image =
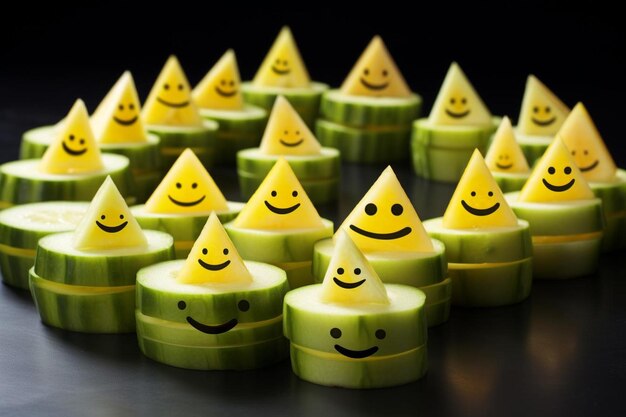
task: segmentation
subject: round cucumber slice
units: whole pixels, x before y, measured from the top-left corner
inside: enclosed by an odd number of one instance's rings
[[[339,149],[342,160],[350,162],[373,163],[386,163],[404,160],[408,158],[410,127],[403,126],[388,128],[368,129],[351,127],[331,122],[326,120],[318,119],[315,125],[316,135],[320,143],[325,146]]]
[[[442,241],[446,249],[446,257],[449,263],[493,263],[518,261],[532,256],[532,242],[528,222],[519,219],[517,227],[506,227],[476,230],[472,229],[451,229],[443,227],[441,217],[424,221],[424,226],[431,237]]]
[[[531,168],[544,153],[545,151],[552,142],[554,138],[553,136],[541,136],[521,134],[516,128],[515,133],[516,139],[520,146],[529,165]]]
[[[496,182],[503,193],[513,192],[521,190],[528,178],[530,173],[510,173],[496,172],[492,171],[491,173]]]
[[[23,133],[19,153],[20,159],[40,159],[48,148],[54,137],[54,132],[57,127],[56,125],[47,125],[28,130]]]
[[[419,95],[415,94],[405,98],[357,96],[344,94],[338,89],[326,91],[322,97],[320,109],[321,117],[331,122],[356,127],[383,126],[396,126],[409,125],[419,117],[422,105],[422,99]]]
[[[252,323],[275,319],[281,315],[283,297],[289,288],[285,272],[274,266],[257,262],[244,261],[254,279],[251,285],[242,288],[229,285],[194,285],[178,283],[175,276],[182,267],[184,260],[176,260],[152,265],[142,269],[137,274],[137,310],[145,315],[177,323],[188,323],[188,317],[208,325],[215,325],[236,319],[238,323]]]
[[[173,238],[168,234],[156,231],[144,230],[148,243],[147,247],[124,248],[116,249],[85,251],[75,249],[73,245],[74,232],[57,233],[43,237],[39,242],[34,270],[37,275],[50,281],[73,285],[101,287],[134,285],[137,271],[146,266],[174,258],[173,243]]]
[[[121,194],[125,196],[128,202],[134,202],[135,198],[132,194],[132,178],[129,171],[129,160],[125,156],[109,154],[101,154],[105,169],[96,172],[77,174],[50,174],[44,173],[39,170],[40,159],[19,160],[0,165],[0,207],[8,207],[13,205],[46,201],[91,201],[96,192],[107,176],[111,176]]]
[[[315,204],[326,204],[337,200],[339,196],[339,178],[332,179],[312,180],[302,180],[300,183],[311,201]],[[261,184],[266,176],[259,176],[238,171],[240,190],[241,194],[244,199],[249,199]]]
[[[437,326],[444,323],[448,321],[450,315],[451,305],[451,298],[446,300],[438,303],[432,304],[428,304],[425,306],[427,323],[428,327],[432,327]]]
[[[253,148],[240,151],[237,155],[237,168],[239,172],[246,173],[263,179],[271,170],[279,158],[283,158],[287,160],[297,177],[300,181],[330,179],[335,179],[339,177],[340,173],[340,155],[338,150],[333,148],[322,148],[320,155],[268,155],[261,152],[259,148]]]
[[[330,354],[301,347],[291,344],[290,350],[292,370],[301,379],[317,384],[338,387],[359,389],[388,387],[402,385],[419,379],[427,372],[427,351],[425,345],[402,354],[390,356],[379,360],[347,360],[338,354]]]
[[[595,195],[602,200],[602,206],[606,222],[602,246],[602,251],[607,252],[626,249],[626,170],[619,169],[614,182],[601,183],[593,182],[589,184]]]
[[[253,229],[246,229],[234,226],[233,222],[226,223],[224,227],[243,259],[274,264],[293,262],[312,261],[314,244],[319,240],[333,236],[333,222],[322,218],[323,228],[292,230],[281,230],[273,231]]]
[[[601,236],[594,239],[588,239],[549,243],[534,243],[533,272],[534,278],[541,279],[567,279],[587,276],[593,274],[598,268],[601,244]]]
[[[385,284],[390,304],[378,304],[346,305],[338,303],[325,303],[319,298],[321,283],[292,290],[285,297],[283,317],[284,321],[284,335],[294,344],[318,351],[339,355],[337,347],[359,351],[365,350],[376,346],[376,350],[370,357],[374,359],[385,356],[399,354],[426,344],[427,336],[426,322],[424,306],[426,298],[423,292],[413,287],[394,284]]]
[[[131,207],[131,211],[138,222],[143,229],[157,230],[165,232],[171,235],[174,239],[174,246],[177,260],[186,258],[190,250],[205,224],[210,214],[211,213],[174,214],[146,213],[144,204]],[[244,206],[244,203],[228,201],[228,211],[216,212],[219,219],[223,223],[234,219]]]
[[[426,295],[426,306],[443,302],[451,298],[452,292],[452,282],[450,278],[445,278],[439,282],[418,288]]]
[[[445,248],[442,242],[432,239],[435,252],[431,253],[401,252],[381,252],[363,253],[383,282],[409,285],[416,287],[422,287],[440,282],[446,275],[447,265],[445,257]],[[313,273],[316,282],[322,282],[328,268],[335,246],[333,239],[325,239],[316,243],[313,249]]]
[[[63,284],[46,280],[37,275],[33,267],[30,271],[30,289],[37,309],[41,317],[42,322],[48,325],[72,331],[91,333],[126,333],[135,331],[135,321],[134,317],[135,303],[135,285],[116,287],[88,287]]]

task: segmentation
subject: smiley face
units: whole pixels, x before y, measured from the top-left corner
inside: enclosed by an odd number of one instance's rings
[[[344,289],[354,289],[359,287],[366,282],[366,279],[363,279],[352,282],[348,282],[344,281],[339,278],[344,275],[345,271],[343,267],[340,267],[335,270],[337,275],[333,277],[333,282],[338,286]],[[359,276],[362,272],[360,268],[356,267],[358,268],[354,268],[353,273],[355,276]]]
[[[120,125],[125,126],[130,126],[136,123],[138,119],[138,114],[134,103],[124,103],[120,102],[117,107],[113,116],[113,120]]]
[[[125,220],[125,214],[120,214],[117,216],[121,222],[116,225],[107,225],[103,223],[107,220],[107,215],[101,213],[100,220],[95,221],[96,225],[103,231],[107,233],[117,233],[121,231],[128,225],[128,221]],[[109,220],[116,217],[114,216],[110,216]]]
[[[449,96],[447,106],[445,107],[445,111],[447,115],[455,119],[462,119],[469,115],[471,111],[468,105],[468,99],[465,95],[457,95]]]
[[[470,204],[464,199],[461,200],[461,204],[466,211],[471,214],[475,216],[487,216],[492,214],[496,212],[500,206],[500,202],[492,202],[494,196],[494,192],[490,191],[486,192],[486,195],[480,195],[476,190],[472,190],[469,195],[468,201],[471,201],[473,205]],[[487,206],[482,208],[480,207],[476,207],[475,205]]]
[[[272,212],[280,215],[284,215],[292,213],[300,207],[300,202],[296,202],[295,204],[289,206],[283,207],[279,207],[274,205],[267,200],[264,200],[265,206]],[[291,200],[292,203],[299,195],[298,191],[294,190],[290,193],[291,199],[282,195],[282,191],[280,197],[278,191],[272,190],[270,194],[272,198],[272,200],[276,200],[284,202]]]
[[[288,60],[280,57],[276,57],[278,58],[275,58],[271,67],[271,70],[277,75],[286,75],[290,73],[291,71]]]
[[[300,145],[304,142],[304,137],[301,136],[301,133],[299,129],[293,130],[288,130],[286,129],[282,132],[283,134],[279,140],[282,145],[291,148],[296,147]]]
[[[222,323],[215,325],[210,325],[200,322],[189,315],[186,316],[186,320],[192,327],[201,332],[214,335],[225,333],[234,328],[239,322],[237,318],[235,317]],[[237,302],[237,307],[240,312],[247,312],[250,308],[250,302],[244,298]],[[187,309],[187,304],[184,300],[180,300],[177,304],[179,310],[183,311]]]
[[[380,91],[386,89],[390,83],[388,79],[389,77],[389,72],[385,67],[377,71],[373,70],[367,67],[362,70],[362,74],[360,78],[360,81],[363,86],[370,90],[376,91]]]
[[[169,200],[174,204],[181,207],[193,207],[198,205],[204,201],[206,197],[206,194],[203,194],[198,197],[194,198],[193,196],[191,200],[183,200],[180,196],[187,196],[190,194],[194,194],[198,195],[198,182],[192,182],[188,184],[181,181],[177,181],[175,184],[175,190],[173,190],[167,195]],[[172,195],[174,194],[177,196],[176,198]],[[184,191],[183,188],[188,188]]]
[[[354,224],[350,224],[349,227],[352,231],[368,238],[380,240],[393,240],[401,238],[411,233],[412,228],[408,226],[403,227],[397,230],[389,232],[376,232],[362,228]],[[378,218],[376,219],[375,224],[386,224],[383,217],[388,216],[389,212],[394,218],[403,215],[404,209],[402,205],[398,203],[394,203],[389,207],[385,207],[388,212],[382,215],[379,211],[379,206],[373,203],[367,203],[364,208],[364,212],[367,216],[372,217],[378,214]]]
[[[182,108],[186,107],[190,104],[188,88],[181,82],[176,83],[166,82],[161,85],[161,90],[156,98],[158,102],[168,107],[177,108]]]
[[[220,263],[210,263],[206,262],[200,258],[197,259],[199,265],[203,268],[208,271],[218,271],[222,270],[230,265],[231,261],[228,259]],[[228,248],[223,248],[222,253],[225,257],[230,253]],[[206,247],[202,249],[202,255],[206,256],[210,252]]]
[[[511,169],[514,165],[514,164],[511,157],[507,153],[503,153],[498,155],[497,160],[495,164],[498,168],[502,170],[506,170]]]
[[[531,120],[535,125],[542,127],[546,127],[551,125],[555,123],[558,118],[553,114],[551,106],[547,105],[534,105],[532,109],[532,113]]]
[[[375,354],[379,351],[379,346],[375,345],[364,349],[358,350],[351,349],[336,343],[334,346],[334,348],[337,352],[346,357],[353,359],[363,359],[371,356]],[[340,340],[343,334],[342,329],[335,327],[330,330],[330,336],[335,339]],[[380,340],[384,340],[387,335],[385,330],[381,328],[375,331],[375,337]]]
[[[559,181],[559,184],[555,184],[549,181],[544,177],[542,181],[545,187],[549,190],[555,192],[563,192],[569,190],[575,183],[575,179],[571,176],[572,172],[572,168],[569,166],[560,167],[560,169],[554,166],[550,166],[547,170],[548,175],[551,181]],[[564,173],[561,176],[560,172]]]
[[[216,84],[214,88],[217,94],[223,97],[228,98],[233,97],[237,95],[238,91],[235,80],[231,79],[221,79],[217,85]]]
[[[84,154],[89,150],[85,146],[85,138],[79,138],[73,134],[69,134],[66,140],[63,140],[62,145],[63,150],[70,156],[80,156]],[[80,147],[76,147],[77,143]]]
[[[571,154],[575,161],[580,171],[584,173],[594,170],[600,164],[600,160],[592,155],[592,152],[588,149],[571,149]]]

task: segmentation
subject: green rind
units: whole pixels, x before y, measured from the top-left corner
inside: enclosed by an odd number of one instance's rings
[[[598,270],[599,261],[602,238],[584,240],[554,243],[543,243],[534,245],[533,271],[534,278],[539,279],[565,279],[581,277],[591,275]]]
[[[339,196],[339,190],[340,182],[338,178],[333,179],[313,180],[304,180],[300,182],[309,199],[315,204],[326,204],[337,200]],[[246,173],[239,171],[238,174],[239,179],[240,191],[242,198],[247,200],[251,197],[265,179],[265,177]]]
[[[290,350],[292,370],[300,378],[306,381],[321,385],[336,387],[359,389],[392,387],[409,383],[420,379],[427,371],[428,366],[426,345],[420,348],[405,354],[381,360],[347,360],[339,359],[335,360],[322,356],[318,356],[298,348],[292,344]]]
[[[73,248],[73,232],[60,233],[46,236],[39,241],[35,263],[34,270],[37,275],[51,281],[67,284],[86,286],[117,286],[134,285],[137,271],[146,266],[173,259],[174,255],[173,238],[166,233],[155,231],[143,230],[149,243],[148,247],[114,249],[93,251],[81,251]]]
[[[135,292],[134,287],[125,291],[108,294],[67,294],[62,291],[55,291],[54,284],[39,277],[31,268],[30,275],[30,289],[37,309],[41,317],[42,322],[48,325],[72,331],[90,333],[126,333],[135,331],[135,320],[134,316],[135,302]]]
[[[606,227],[603,234],[602,245],[602,251],[607,252],[618,251],[626,249],[626,213],[619,216],[611,216],[606,219]]]
[[[626,170],[619,169],[616,175],[616,181],[604,183],[592,182],[589,184],[595,195],[602,200],[602,206],[606,222],[602,246],[603,252],[608,252],[626,249]]]
[[[42,157],[52,140],[52,132],[56,125],[47,125],[28,130],[23,133],[20,146],[19,157],[21,159],[38,159]]]
[[[426,306],[443,302],[447,300],[451,297],[452,291],[452,284],[451,279],[447,277],[436,283],[424,286],[418,288],[426,295]]]
[[[333,232],[333,222],[322,218],[323,227],[311,229],[282,230],[272,231],[253,229],[248,229],[237,227],[231,222],[224,225],[227,232],[243,259],[273,264],[291,262],[312,261],[314,244],[318,241],[332,236]]]
[[[513,192],[521,190],[527,180],[529,176],[529,173],[507,173],[491,171],[491,173],[496,182],[503,193]]]
[[[409,151],[410,127],[398,127],[373,130],[346,126],[318,118],[315,125],[316,136],[323,146],[339,149],[342,161],[366,163],[386,163],[407,160]]]
[[[381,126],[392,126],[409,125],[420,116],[422,105],[422,99],[417,93],[407,97],[398,98],[394,97],[381,97],[355,96],[344,94],[338,88],[325,92],[321,99],[320,112],[320,117],[331,122],[356,127]]]
[[[540,136],[521,134],[515,129],[515,135],[516,139],[520,146],[528,163],[531,167],[538,161],[553,140],[555,136]]]
[[[4,252],[0,251],[0,269],[2,273],[2,281],[7,284],[14,287],[26,290],[29,290],[29,275],[28,271],[34,266],[34,256],[24,256],[10,255]]]
[[[428,304],[425,306],[426,314],[427,324],[429,328],[440,325],[448,321],[450,315],[451,305],[451,300],[450,298],[446,300],[438,303],[432,304]]]
[[[475,230],[471,229],[449,229],[442,226],[442,217],[423,221],[425,229],[431,237],[443,242],[446,248],[446,257],[449,263],[494,263],[518,261],[532,256],[532,242],[528,222],[519,219],[517,227],[496,228]]]
[[[333,148],[322,148],[321,153],[317,155],[268,155],[261,152],[259,148],[253,148],[240,151],[237,155],[237,171],[263,178],[269,173],[279,158],[286,159],[299,181],[330,179],[335,179],[339,177],[340,173],[340,154],[338,150]]]

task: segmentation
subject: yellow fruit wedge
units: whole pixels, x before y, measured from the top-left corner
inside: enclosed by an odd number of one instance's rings
[[[517,128],[518,132],[525,135],[552,136],[557,132],[565,120],[569,112],[569,108],[551,91],[540,81],[534,75],[529,75],[527,81],[521,107]]]
[[[527,173],[531,171],[521,148],[515,137],[514,131],[509,118],[504,116],[493,138],[490,146],[485,158],[485,161],[488,167],[492,172],[515,173]]]
[[[235,54],[233,50],[229,49],[210,70],[195,88],[192,93],[193,99],[198,107],[207,109],[226,110],[242,110],[244,107],[243,97],[240,89],[241,85],[240,75]]]

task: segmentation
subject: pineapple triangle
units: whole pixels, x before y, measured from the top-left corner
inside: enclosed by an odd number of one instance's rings
[[[212,178],[203,165],[190,148],[182,152],[144,206],[146,212],[162,214],[180,214],[207,213],[213,211],[224,211],[228,209],[227,201]]]
[[[177,275],[177,281],[186,284],[247,284],[252,282],[253,278],[219,220],[214,211],[209,217],[199,236],[195,242],[182,268]]]
[[[323,281],[321,285],[320,300],[326,303],[359,304],[375,303],[380,304],[389,304],[389,299],[384,285],[378,275],[350,237],[344,230],[340,229],[337,233],[335,248]]]
[[[107,177],[97,192],[84,216],[74,232],[74,248],[81,250],[92,250],[125,248],[146,246],[148,242],[143,232],[111,178]]]
[[[582,103],[578,103],[573,109],[559,130],[558,135],[563,141],[565,145],[570,151],[576,164],[587,181],[598,182],[607,182],[612,181],[616,178],[617,169],[616,165],[592,119],[585,107]]]
[[[101,154],[92,131],[87,110],[83,101],[78,98],[56,133],[56,137],[45,152],[39,165],[39,170],[45,173],[54,174],[73,174],[93,172],[102,170],[104,166],[102,161]]]
[[[407,97],[411,95],[411,91],[393,59],[386,47],[381,37],[377,35],[370,42],[341,86],[341,92],[348,95],[383,97]]]
[[[138,95],[131,72],[126,71],[119,79],[103,100],[94,113],[91,118],[94,134],[98,143],[143,143],[147,142],[147,134],[142,120],[140,116],[141,107]]]
[[[551,136],[557,132],[569,113],[569,108],[551,91],[540,81],[534,75],[529,75],[527,81],[521,107],[517,128],[520,133],[528,135]]]
[[[254,86],[273,87],[305,88],[309,86],[310,82],[309,74],[303,61],[290,29],[285,26],[282,29],[257,72],[252,82]]]
[[[202,121],[197,108],[191,97],[191,89],[186,76],[177,58],[172,55],[167,61],[148,96],[143,108],[142,115],[145,124],[154,125],[187,126],[202,126]]]
[[[570,201],[591,199],[595,196],[560,137],[557,136],[534,167],[532,172],[519,194],[519,202],[553,202]]]
[[[309,128],[286,98],[282,96],[278,96],[275,101],[260,145],[260,149],[262,153],[270,155],[314,155],[321,153],[321,146]]]
[[[225,110],[242,110],[244,106],[243,96],[240,89],[241,85],[240,75],[235,54],[233,50],[229,49],[210,70],[195,88],[192,93],[193,99],[197,105],[201,108]]]
[[[470,125],[483,126],[492,124],[491,114],[458,64],[454,61],[450,67],[430,113],[429,118],[430,123],[434,125]]]
[[[505,199],[500,189],[495,181],[479,151],[476,149],[469,161],[444,214],[442,223],[444,227],[451,229],[476,229],[500,227],[510,227],[518,225],[517,218]]]
[[[322,220],[285,158],[279,158],[268,174],[234,221],[235,227],[269,230],[302,229],[323,228]]]
[[[493,138],[490,146],[485,158],[488,167],[492,172],[513,173],[527,173],[531,171],[521,148],[515,137],[514,131],[509,118],[505,116],[502,120]]]
[[[339,230],[345,230],[360,250],[366,253],[371,252],[394,252],[399,251],[422,252],[433,252],[434,248],[431,240],[424,228],[421,221],[412,204],[397,178],[392,168],[388,166],[344,221]],[[339,235],[339,231],[335,235]]]

